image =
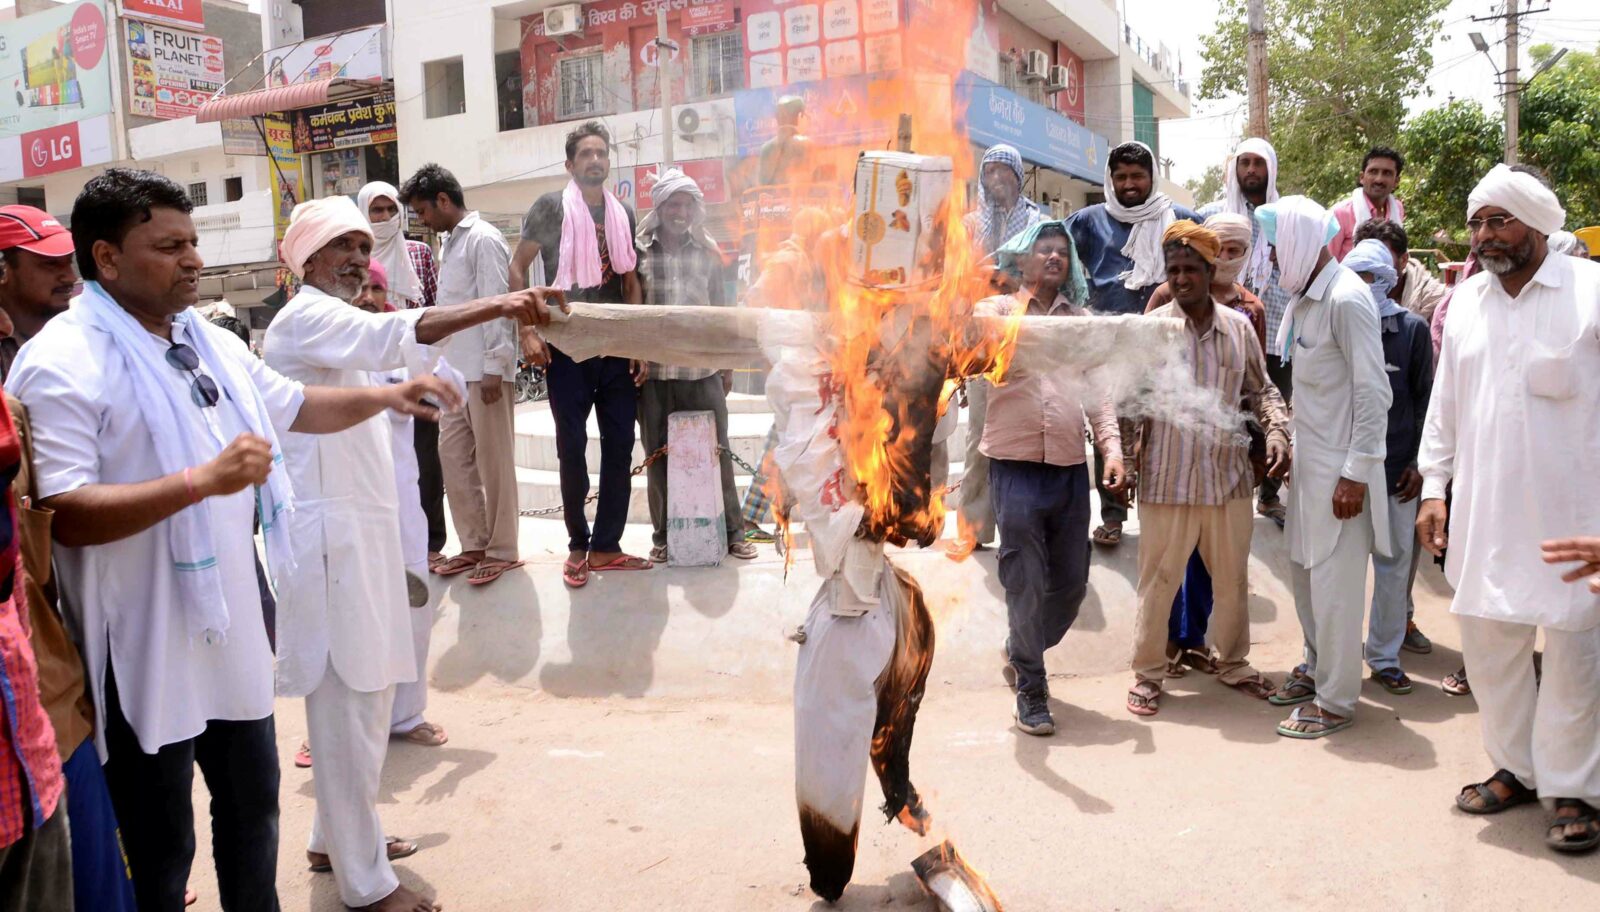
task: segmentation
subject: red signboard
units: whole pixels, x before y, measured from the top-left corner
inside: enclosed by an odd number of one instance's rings
[[[683,9],[683,25],[687,28],[695,28],[728,25],[734,22],[733,4],[728,0],[718,0],[715,2],[701,6],[693,6]]]
[[[74,122],[21,135],[23,174],[29,178],[81,167],[81,147],[78,124]]]
[[[707,205],[719,204],[728,201],[728,191],[723,161],[719,159],[706,159],[679,163],[678,167],[699,186]],[[641,166],[634,169],[635,183],[637,190],[637,209],[643,210],[655,206],[650,193],[654,183],[655,166]]]
[[[128,17],[164,23],[203,31],[204,23],[202,0],[121,0],[122,13]]]
[[[1065,45],[1058,42],[1056,46],[1057,63],[1066,68],[1066,88],[1054,95],[1056,109],[1080,125],[1085,125],[1084,74],[1084,62]]]

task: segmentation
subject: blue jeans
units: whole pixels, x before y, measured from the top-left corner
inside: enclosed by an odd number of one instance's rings
[[[598,357],[579,363],[553,348],[548,373],[549,401],[555,421],[563,515],[568,532],[570,552],[620,552],[620,538],[626,524],[632,490],[630,474],[638,393],[625,358]],[[600,438],[599,495],[592,538],[584,503],[591,489],[586,453],[588,440],[587,423],[590,412],[596,413]]]
[[[94,741],[91,737],[85,740],[63,764],[71,845],[74,904],[78,912],[131,912],[136,908],[132,881],[129,876],[116,816]]]
[[[1204,649],[1209,621],[1213,606],[1213,595],[1211,578],[1197,549],[1191,557],[1187,565],[1183,584],[1174,600],[1168,626],[1169,640],[1181,649]]]
[[[993,459],[989,461],[991,498],[1000,539],[998,551],[998,577],[1006,593],[1009,629],[1007,649],[1020,692],[1035,692],[1046,689],[1044,652],[1059,643],[1075,620],[1086,593],[1089,562],[1089,484],[1087,467]]]

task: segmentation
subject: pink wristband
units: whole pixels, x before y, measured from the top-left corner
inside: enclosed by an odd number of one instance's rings
[[[186,467],[183,471],[183,477],[191,505],[201,502],[192,481],[192,469]]]

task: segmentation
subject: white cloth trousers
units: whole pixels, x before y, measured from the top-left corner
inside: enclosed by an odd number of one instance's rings
[[[1538,627],[1459,615],[1465,661],[1479,708],[1483,743],[1493,766],[1513,772],[1524,784],[1537,789],[1541,799],[1574,798],[1600,806],[1600,626],[1581,631],[1565,631],[1544,627],[1543,682],[1536,684],[1532,659]]]
[[[408,733],[424,722],[428,696],[427,663],[434,617],[433,601],[430,597],[429,603],[421,607],[410,609],[412,637],[419,675],[417,681],[395,684],[390,729],[391,734],[402,735]],[[420,570],[414,567],[407,568],[426,581],[428,573],[425,562]]]
[[[1373,552],[1374,540],[1371,512],[1372,497],[1369,491],[1362,514],[1342,523],[1333,553],[1309,570],[1295,561],[1290,564],[1297,613],[1305,635],[1305,663],[1317,689],[1316,705],[1321,709],[1347,718],[1352,716],[1358,701],[1362,677],[1361,633],[1364,614],[1366,566]]]
[[[369,906],[392,893],[400,885],[387,856],[386,838],[377,812],[380,778],[388,745],[390,715],[395,692],[393,685],[376,693],[351,690],[330,662],[317,688],[305,697],[308,737],[315,750],[314,782],[316,810],[308,849],[329,855],[342,902],[351,907]]]
[[[1399,654],[1405,635],[1410,614],[1411,586],[1417,569],[1416,557],[1418,550],[1415,525],[1421,498],[1415,498],[1404,504],[1391,494],[1388,514],[1391,538],[1394,545],[1394,556],[1389,558],[1374,552],[1372,559],[1374,577],[1371,607],[1365,650],[1366,663],[1374,671],[1400,667]]]

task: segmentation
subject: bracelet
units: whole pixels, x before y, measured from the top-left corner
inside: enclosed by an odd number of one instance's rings
[[[192,469],[187,467],[183,471],[183,478],[191,505],[199,503],[201,499],[198,495],[192,480]]]

